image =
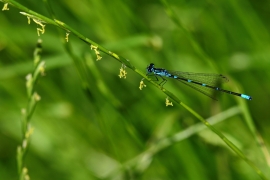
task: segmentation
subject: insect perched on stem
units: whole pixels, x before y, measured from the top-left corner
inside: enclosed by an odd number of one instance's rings
[[[177,80],[198,91],[211,98],[216,100],[211,92],[216,91],[226,93],[241,97],[248,100],[252,100],[252,97],[248,95],[234,92],[222,89],[215,86],[219,83],[226,82],[230,81],[226,77],[220,74],[206,73],[193,73],[189,72],[171,71],[161,68],[155,68],[154,64],[152,63],[146,68],[147,72],[147,76],[149,76],[154,75],[157,81],[159,76],[163,79],[162,80],[160,84],[162,87],[167,81],[164,77],[172,78]]]

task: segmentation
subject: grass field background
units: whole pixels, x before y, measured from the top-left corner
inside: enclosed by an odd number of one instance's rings
[[[34,130],[29,148],[23,162],[31,179],[140,179],[145,180],[184,179],[201,180],[218,179],[222,180],[241,179],[252,180],[260,178],[250,166],[231,151],[226,144],[185,109],[173,102],[174,106],[165,106],[166,96],[145,79],[146,86],[141,92],[138,85],[143,77],[126,67],[127,78],[118,78],[121,63],[101,52],[102,60],[96,61],[96,53],[85,43],[72,34],[69,35],[69,43],[78,61],[74,60],[64,48],[66,32],[48,24],[45,28],[45,33],[38,37],[36,28],[40,27],[33,22],[28,25],[26,16],[19,14],[20,10],[10,5],[9,10],[0,12],[0,179],[18,179],[16,155],[17,147],[22,143],[21,118],[21,109],[27,107],[26,75],[33,72],[33,54],[38,38],[42,39],[42,48],[41,59],[46,63],[45,76],[40,77],[34,89],[41,96],[30,122]],[[169,80],[164,87],[172,92],[182,101],[207,120],[213,120],[214,126],[238,147],[266,176],[270,179],[270,157],[268,152],[270,139],[270,25],[269,21],[270,3],[266,1],[260,2],[254,0],[246,1],[242,0],[200,1],[169,0],[167,5],[176,13],[172,15],[164,1],[79,0],[81,1],[67,0],[63,1],[49,1],[57,19],[65,23],[91,40],[128,59],[134,66],[143,72],[150,63],[166,69],[191,72],[220,73],[227,76],[230,81],[222,86],[224,89],[247,94],[254,98],[250,101],[226,94],[217,94],[218,102],[174,80]],[[43,1],[17,0],[25,7],[53,19]],[[179,137],[162,148],[162,142],[170,137]],[[201,131],[195,127],[202,127]],[[86,85],[90,88],[85,90]]]

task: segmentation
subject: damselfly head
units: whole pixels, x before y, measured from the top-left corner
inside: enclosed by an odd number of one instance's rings
[[[147,72],[148,73],[152,73],[154,70],[154,64],[152,63],[146,68]]]

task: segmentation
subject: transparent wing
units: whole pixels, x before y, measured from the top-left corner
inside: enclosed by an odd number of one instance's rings
[[[219,91],[217,91],[213,89],[209,88],[199,85],[192,83],[187,82],[179,80],[179,81],[188,86],[207,96],[215,100],[217,100],[215,97],[215,93],[217,92],[221,92]]]
[[[215,98],[215,94],[218,92],[222,92],[223,91],[218,91],[214,89],[205,86],[199,85],[202,84],[206,84],[210,86],[216,87],[218,85],[222,83],[228,82],[229,80],[228,78],[220,74],[208,73],[197,73],[187,72],[173,71],[169,71],[167,72],[175,76],[180,77],[177,80],[192,88],[209,97],[215,100],[218,100]],[[184,80],[191,80],[192,82],[187,82]],[[196,82],[201,84],[197,84],[193,82]]]
[[[180,78],[188,79],[194,81],[199,82],[197,83],[207,84],[211,86],[216,86],[218,84],[228,82],[229,80],[228,78],[220,74],[208,73],[197,73],[187,72],[173,71],[169,71],[167,72],[173,75],[178,76]]]

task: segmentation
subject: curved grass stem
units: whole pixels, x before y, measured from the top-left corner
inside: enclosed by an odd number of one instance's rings
[[[111,51],[84,36],[74,29],[69,26],[65,23],[59,20],[55,19],[53,20],[29,9],[24,6],[13,0],[0,0],[2,2],[7,3],[25,12],[24,15],[25,15],[31,18],[36,19],[44,23],[53,25],[65,30],[66,31],[80,39],[86,43],[90,46],[96,47],[96,50],[100,51],[112,57],[132,70],[137,73],[145,79],[146,79],[158,88],[172,100],[176,102],[176,103],[180,105],[192,114],[199,120],[208,128],[221,138],[228,146],[231,149],[236,153],[238,157],[242,158],[245,162],[251,166],[262,179],[267,179],[261,170],[245,156],[239,148],[238,148],[230,141],[219,131],[215,128],[201,116],[188,106],[181,101],[172,93],[147,77],[144,73],[130,63],[132,62]],[[171,14],[176,23],[180,23],[174,18],[173,11],[169,7],[167,1],[163,0],[164,5],[168,8],[168,13]],[[208,59],[203,52],[199,49],[201,51],[201,55]],[[212,65],[211,61],[207,61]],[[192,43],[194,42],[191,36]],[[196,45],[195,48],[198,48]]]
[[[40,96],[34,91],[36,82],[37,82],[40,76],[44,73],[45,63],[44,61],[40,61],[41,44],[41,40],[38,40],[38,43],[34,53],[34,69],[33,73],[27,75],[26,80],[26,85],[28,100],[27,107],[24,109],[22,109],[22,141],[21,145],[17,148],[17,162],[18,172],[20,179],[20,180],[29,179],[28,170],[25,166],[24,160],[25,160],[27,150],[29,147],[30,141],[30,137],[33,132],[33,127],[31,127],[30,122],[32,116],[35,110],[37,103],[40,99]]]

